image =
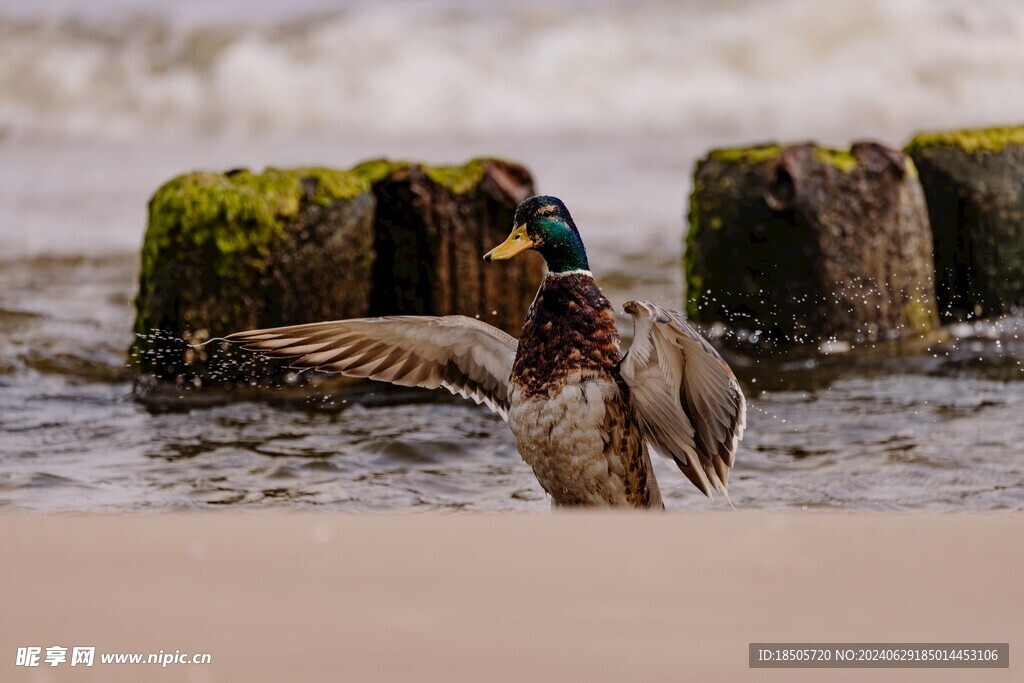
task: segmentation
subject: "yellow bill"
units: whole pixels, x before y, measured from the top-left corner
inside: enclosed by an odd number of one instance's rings
[[[534,242],[530,238],[527,233],[527,229],[525,224],[515,227],[507,239],[501,244],[491,250],[484,255],[484,261],[503,260],[510,259],[525,250],[534,246]]]

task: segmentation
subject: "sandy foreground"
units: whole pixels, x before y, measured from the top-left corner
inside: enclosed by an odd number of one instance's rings
[[[268,513],[101,516],[0,515],[3,545],[0,573],[0,681],[825,681],[1024,681],[1024,515],[680,514],[429,515],[373,516]],[[943,669],[768,670],[748,668],[748,642],[1010,642],[1010,669]],[[96,646],[98,652],[210,652],[212,664],[106,665],[16,667],[18,646]]]

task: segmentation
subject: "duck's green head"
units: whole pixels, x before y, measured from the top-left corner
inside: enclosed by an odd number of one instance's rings
[[[555,273],[576,270],[589,270],[585,248],[571,216],[561,200],[550,196],[534,196],[521,203],[516,210],[513,230],[505,242],[488,252],[483,258],[487,261],[509,259],[527,249],[534,249],[542,255],[547,263],[549,271]]]

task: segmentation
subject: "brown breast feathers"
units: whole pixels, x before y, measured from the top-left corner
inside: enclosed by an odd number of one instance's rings
[[[523,387],[525,396],[544,394],[560,386],[567,375],[574,372],[590,370],[617,376],[613,371],[621,357],[620,341],[610,304],[589,274],[573,273],[560,275],[549,275],[542,283],[535,300],[525,319],[511,380]]]

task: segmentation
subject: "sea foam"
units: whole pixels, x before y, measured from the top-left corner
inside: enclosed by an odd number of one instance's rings
[[[74,3],[24,4],[0,12],[0,136],[114,139],[169,133],[363,132],[412,134],[517,132],[653,134],[682,130],[707,139],[740,142],[753,136],[792,139],[816,137],[840,143],[861,135],[899,143],[916,129],[1024,120],[1024,48],[1024,4],[984,0],[968,4],[939,0],[878,0],[852,3],[805,0],[609,4],[406,2],[351,3],[340,11],[311,0],[296,5],[217,0],[156,11],[140,0],[105,0],[80,11]]]

